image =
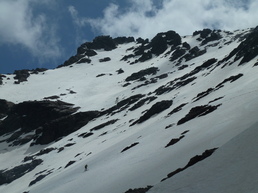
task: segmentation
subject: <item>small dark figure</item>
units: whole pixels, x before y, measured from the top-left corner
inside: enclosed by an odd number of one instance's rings
[[[85,167],[85,171],[87,171],[88,165],[86,163]]]

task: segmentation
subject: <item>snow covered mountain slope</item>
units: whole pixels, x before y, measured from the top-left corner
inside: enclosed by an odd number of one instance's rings
[[[193,192],[197,193],[218,192],[258,192],[256,166],[257,168],[257,126],[258,104],[257,96],[258,48],[258,27],[231,32],[205,29],[201,31],[196,31],[193,35],[181,37],[173,31],[158,34],[151,40],[128,38],[112,38],[108,36],[102,36],[80,46],[76,55],[68,59],[64,64],[53,70],[42,69],[17,71],[13,74],[0,75],[0,192],[13,193],[27,192],[32,193],[59,193],[82,192],[93,193],[168,192]]]

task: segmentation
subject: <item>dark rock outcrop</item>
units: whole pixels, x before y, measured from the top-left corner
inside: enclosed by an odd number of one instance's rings
[[[232,58],[234,56],[235,56],[234,61],[240,60],[239,65],[241,65],[250,61],[255,58],[258,54],[258,29],[257,27],[251,31],[252,32],[248,34],[245,40],[240,43],[238,47],[233,50],[230,54],[221,61],[219,62],[221,63],[225,62]]]
[[[159,55],[161,54],[168,48],[166,39],[165,38],[163,35],[163,33],[160,33],[158,34],[151,40],[150,45],[151,49],[151,53],[156,54],[154,55]]]
[[[18,80],[14,82],[16,83],[14,84],[19,84],[21,82],[27,81],[27,79],[30,75],[29,70],[25,69],[21,70],[15,70],[14,73],[15,74],[14,79]]]
[[[197,106],[192,108],[186,116],[178,121],[177,125],[180,125],[197,117],[204,116],[216,110],[221,104],[215,106],[207,105]]]
[[[124,73],[124,71],[121,67],[120,69],[116,71],[119,75],[120,74]]]
[[[201,71],[206,70],[212,67],[213,65],[217,60],[218,59],[212,58],[208,60],[201,65],[196,67],[195,69],[179,78],[181,80],[185,80],[185,79],[197,74],[198,73]]]
[[[154,186],[148,186],[145,188],[140,188],[130,189],[125,192],[126,193],[145,193],[149,191],[147,190],[149,190]]]
[[[141,70],[138,72],[132,74],[124,80],[127,81],[133,81],[138,80],[147,75],[155,75],[158,71],[159,69],[156,67],[152,67],[145,69]]]
[[[205,29],[193,32],[193,36],[201,35],[199,36],[202,38],[206,38],[212,31],[213,30],[207,28]]]
[[[178,111],[182,110],[183,107],[189,103],[184,103],[180,105],[175,108],[169,113],[168,112],[168,116],[170,116],[174,114],[175,113],[180,112]]]
[[[21,177],[27,173],[33,170],[44,161],[40,159],[36,159],[29,163],[23,164],[20,165],[8,170],[0,170],[0,185],[7,184],[5,183],[10,183],[15,180]]]
[[[43,179],[48,175],[51,173],[47,173],[49,174],[43,174],[38,176],[33,180],[29,183],[29,186],[31,186],[35,184]]]
[[[99,62],[107,62],[111,60],[111,58],[110,57],[107,57],[99,59]]]
[[[14,103],[7,101],[3,99],[0,99],[0,119],[4,118],[9,112],[14,104]]]
[[[171,46],[171,50],[175,49],[175,47],[181,44],[181,39],[180,35],[173,31],[167,31],[169,32],[158,33],[149,43],[148,39],[144,40],[141,38],[139,38],[135,41],[140,44],[140,45],[133,50],[134,54],[127,55],[122,58],[121,60],[127,61],[129,58],[133,58],[140,55],[139,59],[138,59],[130,64],[134,64],[138,62],[144,62],[152,58],[152,54],[157,56],[163,53],[167,50],[169,44]]]
[[[8,114],[8,117],[5,119],[0,127],[0,135],[5,134],[12,132],[21,128],[21,131],[26,132],[24,133],[29,132],[39,127],[48,122],[56,119],[73,113],[77,111],[79,109],[71,107],[74,105],[59,101],[27,101],[14,105],[13,105]]]
[[[91,131],[99,130],[109,125],[111,125],[118,121],[118,119],[113,119],[115,120],[111,120],[106,122],[94,127],[95,128],[90,129],[90,131]]]
[[[100,49],[104,49],[106,51],[110,51],[117,48],[117,47],[116,43],[112,37],[108,36],[100,36],[96,37],[92,42],[87,42],[83,45],[87,45],[85,46],[89,49],[97,50]]]
[[[197,95],[193,100],[195,102],[208,95],[216,89],[213,88],[208,88],[207,90],[198,94]]]
[[[113,40],[115,43],[116,44],[123,44],[133,42],[135,41],[134,37],[116,37],[118,38],[114,38]]]
[[[179,48],[175,50],[172,54],[170,58],[170,61],[174,61],[180,58],[185,54],[186,54],[186,51],[188,51],[184,48]]]
[[[185,54],[183,58],[187,59],[185,60],[188,61],[192,59],[202,55],[206,53],[207,52],[206,49],[201,50],[196,46],[192,48],[192,50],[191,48],[187,54]]]
[[[93,50],[88,48],[86,44],[85,43],[83,44],[78,48],[77,49],[77,55],[84,55],[90,57],[97,55],[97,53]]]
[[[131,145],[124,148],[121,152],[121,153],[128,150],[129,149],[139,144],[139,142],[136,142],[132,144]]]
[[[164,147],[166,148],[173,145],[177,143],[183,138],[184,138],[184,135],[183,135],[178,138],[174,138],[170,140],[170,142]]]
[[[39,151],[39,152],[33,155],[27,156],[23,159],[23,162],[28,162],[26,161],[34,160],[37,156],[41,156],[42,155],[47,154],[56,149],[57,148],[46,148]]]
[[[95,133],[89,132],[90,133],[86,132],[81,134],[77,137],[81,137],[86,138],[94,134]]]
[[[57,67],[58,68],[66,66],[70,66],[72,64],[77,63],[75,64],[86,63],[91,63],[90,57],[97,55],[97,53],[95,50],[103,49],[106,51],[110,51],[117,48],[117,45],[120,44],[132,42],[134,41],[134,38],[132,37],[118,37],[113,39],[112,37],[108,36],[98,36],[91,42],[87,42],[83,43],[80,47],[77,48],[77,54],[71,57],[62,64]],[[103,61],[101,58],[100,62],[110,61],[109,60],[109,58],[105,58]]]
[[[70,161],[66,164],[65,168],[66,168],[75,163],[77,161]]]
[[[186,42],[184,42],[183,44],[182,42],[182,47],[188,50],[192,47]]]
[[[223,87],[226,82],[230,82],[231,83],[235,81],[244,75],[242,73],[238,73],[240,74],[233,76],[235,75],[228,77],[230,78],[227,78],[216,86],[215,88],[218,89],[222,87]]]
[[[149,39],[144,39],[139,37],[139,38],[136,39],[136,42],[139,44],[143,44],[141,45],[148,44],[149,43]]]
[[[43,126],[41,135],[39,135],[38,139],[37,137],[34,144],[47,144],[54,141],[58,140],[63,137],[68,135],[71,133],[76,131],[87,124],[90,121],[95,118],[99,116],[99,112],[95,111],[89,111],[87,112],[81,112],[74,114],[62,117],[53,121],[49,123],[47,123]]]
[[[54,95],[52,96],[42,98],[45,100],[53,100],[61,98],[60,97],[56,95]]]
[[[31,70],[31,74],[38,74],[38,73],[47,71],[49,69],[43,68],[38,68]]]
[[[145,104],[147,101],[148,103],[156,99],[158,97],[153,97],[155,96],[151,97],[148,97],[141,100],[137,102],[134,106],[129,109],[131,111],[132,111],[139,108]]]
[[[156,89],[154,92],[156,95],[161,95],[165,93],[167,93],[175,89],[178,89],[182,87],[187,85],[192,82],[197,78],[195,77],[189,77],[188,79],[188,76],[191,76],[187,74],[179,78],[174,79],[174,80],[169,82],[165,85],[163,85]]]
[[[87,64],[91,63],[91,59],[90,59],[86,57],[83,58],[76,62],[76,64],[85,63],[89,63]]]
[[[169,108],[170,108],[170,107],[173,103],[173,101],[171,100],[163,100],[165,101],[161,101],[156,103],[145,113],[136,121],[130,125],[130,126],[134,125],[138,123],[141,123],[147,120],[153,116],[160,113]]]
[[[0,74],[0,85],[4,84],[3,83],[3,78],[5,78],[7,76]]]
[[[75,63],[80,63],[80,60],[85,60],[83,58],[86,56],[83,54],[78,54],[74,56],[72,56],[61,65],[60,65],[56,68],[60,68],[63,67],[68,66]]]
[[[136,61],[136,62],[140,61],[138,62],[144,62],[152,58],[152,54],[151,51],[147,51],[149,52],[143,52],[141,57]]]
[[[190,167],[199,162],[205,159],[213,154],[217,148],[212,148],[214,149],[209,149],[204,151],[201,155],[197,155],[191,158],[185,167],[181,168],[179,168],[176,170],[168,174],[166,178],[165,178],[160,181],[163,181],[167,179],[172,177],[178,173],[183,171],[189,167]]]
[[[205,37],[203,41],[201,43],[202,46],[207,44],[207,43],[221,39],[222,37],[219,32],[220,31],[217,31],[213,30],[209,35]]]
[[[33,144],[47,144],[54,141],[75,131],[85,125],[91,120],[99,116],[99,112],[95,111],[82,112],[76,113],[79,108],[74,108],[72,104],[67,103],[59,101],[26,101],[13,106],[9,109],[7,113],[7,117],[1,122],[0,127],[0,135],[14,133],[5,141],[12,142],[12,145],[17,145],[26,143],[33,140]],[[32,132],[35,134],[29,135],[24,135]]]
[[[120,101],[119,102],[119,98],[117,98],[116,105],[115,105],[110,108],[105,110],[100,113],[102,115],[113,115],[126,109],[130,107],[130,105],[134,104],[135,103],[145,96],[145,95],[138,94],[127,98]]]
[[[151,48],[151,53],[158,56],[159,55],[165,52],[168,47],[168,45],[172,46],[172,48],[173,48],[181,44],[181,36],[174,31],[169,31],[167,32],[159,33],[152,39],[147,47]]]

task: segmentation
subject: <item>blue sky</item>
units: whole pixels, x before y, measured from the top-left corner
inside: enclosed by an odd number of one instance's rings
[[[0,0],[0,73],[11,73],[17,69],[50,68],[54,68],[61,64],[71,56],[75,54],[77,47],[86,41],[91,41],[95,36],[102,35],[111,35],[112,37],[123,36],[130,36],[147,38],[151,38],[157,33],[163,31],[174,30],[183,35],[193,34],[193,31],[205,28],[215,28],[231,30],[258,26],[258,14],[257,10],[258,4],[257,0],[191,0],[99,0],[40,0]]]

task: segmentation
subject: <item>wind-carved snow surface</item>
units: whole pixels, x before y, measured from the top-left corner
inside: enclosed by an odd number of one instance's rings
[[[26,101],[59,100],[81,108],[77,112],[98,111],[104,114],[90,121],[84,126],[68,135],[44,145],[32,145],[33,140],[22,145],[12,145],[5,140],[10,137],[11,133],[0,137],[1,180],[5,178],[2,174],[6,171],[36,159],[43,161],[35,168],[9,183],[5,183],[0,186],[0,192],[11,193],[27,192],[32,193],[68,193],[72,192],[85,193],[123,193],[130,189],[142,188],[153,186],[148,192],[162,193],[173,192],[201,193],[214,192],[254,192],[258,192],[257,155],[257,128],[258,102],[257,98],[258,90],[257,85],[258,77],[257,57],[239,66],[240,60],[234,61],[234,57],[224,60],[229,54],[243,42],[253,29],[230,32],[218,31],[221,38],[202,45],[199,35],[188,36],[182,37],[181,43],[187,42],[191,48],[186,50],[186,54],[195,47],[206,52],[188,60],[180,57],[170,62],[170,58],[177,49],[182,48],[182,44],[178,45],[176,49],[170,52],[171,45],[161,54],[157,56],[153,54],[151,59],[141,62],[135,62],[140,56],[129,57],[128,60],[120,60],[125,56],[132,54],[134,49],[141,45],[135,42],[117,44],[117,48],[110,51],[99,49],[95,50],[97,55],[90,57],[91,62],[71,65],[30,75],[27,81],[14,85],[14,75],[5,75],[0,86],[0,98],[17,104]],[[128,77],[142,73],[146,69],[152,70],[136,79],[127,81]],[[200,158],[206,150],[215,150],[209,156]],[[107,57],[112,59],[104,62],[100,60]],[[197,159],[192,166],[188,164]],[[119,69],[123,69],[123,73],[118,73]],[[86,172],[84,168],[86,163],[88,167]],[[176,175],[171,174],[177,170]]]

